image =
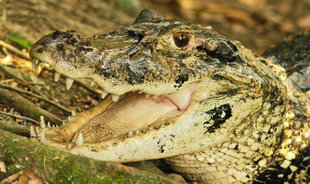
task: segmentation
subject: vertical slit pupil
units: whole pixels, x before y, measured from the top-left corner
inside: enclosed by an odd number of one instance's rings
[[[174,33],[173,36],[174,41],[176,46],[182,48],[188,45],[189,41],[189,35],[188,33],[180,32],[178,33]]]

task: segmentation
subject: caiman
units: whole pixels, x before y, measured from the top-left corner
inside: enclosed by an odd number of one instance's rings
[[[55,79],[62,75],[67,77],[66,84],[69,89],[74,79],[90,79],[101,88],[103,101],[95,107],[79,114],[63,126],[56,128],[46,128],[44,124],[39,135],[31,133],[44,143],[72,153],[104,161],[128,162],[164,158],[167,164],[191,182],[204,183],[310,183],[310,160],[309,97],[298,88],[287,75],[285,69],[269,60],[252,53],[239,42],[230,40],[214,31],[210,26],[204,26],[177,19],[166,20],[156,12],[144,9],[132,25],[118,29],[110,33],[88,37],[80,35],[74,31],[54,32],[42,38],[34,44],[30,52],[35,70],[40,62],[48,63],[56,72]]]

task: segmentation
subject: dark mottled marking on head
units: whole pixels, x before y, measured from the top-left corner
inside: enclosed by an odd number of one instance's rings
[[[232,110],[229,104],[225,104],[223,105],[222,105],[206,112],[205,113],[210,115],[211,116],[211,120],[207,121],[203,123],[205,128],[207,129],[205,133],[213,133],[218,129],[220,128],[221,124],[222,124],[228,119],[232,116]],[[212,122],[212,126],[211,124]]]
[[[263,58],[260,58],[259,61],[265,65],[267,65],[267,60]]]
[[[238,94],[239,89],[227,89],[229,90],[221,91],[216,92],[217,95],[223,96],[227,96],[231,95]]]
[[[217,48],[212,52],[209,53],[213,55],[213,57],[217,58],[221,61],[228,62],[237,61],[235,60],[241,61],[241,60],[237,51],[237,47],[230,41],[221,41],[220,43],[219,41]]]
[[[240,57],[239,55],[237,46],[231,41],[227,40],[220,40],[217,42],[213,44],[217,44],[215,46],[211,51],[207,46],[203,45],[197,47],[197,50],[204,50],[208,56],[212,58],[217,59],[222,62],[234,62],[236,61],[241,62],[243,61]],[[207,60],[205,61],[209,62],[210,60],[211,59],[207,57]]]
[[[130,72],[128,79],[126,80],[128,84],[132,84],[131,85],[143,83],[145,78],[144,79],[144,75],[135,75],[131,73]]]
[[[105,78],[109,78],[113,75],[112,74],[111,72],[106,70],[107,69],[100,69],[100,74],[102,74]]]
[[[168,24],[170,25],[161,28],[158,34],[158,36],[161,36],[165,34],[171,30],[175,28],[181,26],[178,24]]]
[[[86,46],[91,46],[91,42],[89,40],[85,42],[82,43]]]
[[[139,44],[144,37],[144,35],[142,33],[131,30],[127,30],[127,32],[128,36],[132,37],[136,39]]]
[[[51,34],[51,38],[54,40],[58,38],[60,34],[61,35],[63,33],[57,30]]]
[[[232,41],[228,40],[226,42],[230,47],[232,52],[237,52],[238,51],[237,47]]]
[[[40,46],[37,50],[36,48],[36,52],[41,53],[43,52],[44,48],[42,45],[41,48]]]
[[[132,63],[132,66],[128,65],[126,65],[126,70],[125,68],[128,77],[126,81],[127,81],[128,84],[132,84],[131,85],[144,83],[145,78],[145,74],[148,70],[147,69],[146,63],[144,61],[140,60],[141,61],[134,61],[136,62]]]
[[[217,74],[214,75],[210,77],[212,78],[212,79],[216,81],[222,81],[220,80],[224,81],[228,81],[230,83],[234,83],[233,80],[225,76]]]
[[[184,83],[187,81],[188,81],[189,77],[189,74],[187,73],[185,74],[183,74],[179,75],[175,81],[176,85],[174,86],[179,87],[181,87],[183,84]]]
[[[58,38],[62,37],[60,38],[65,39],[67,39],[68,40],[72,38],[73,38],[73,34],[72,33],[74,32],[70,31],[66,31],[68,32],[59,32],[59,37]]]
[[[71,53],[69,53],[68,56],[69,59],[74,58],[75,58],[75,55]]]
[[[73,37],[72,37],[68,39],[67,39],[66,43],[70,45],[74,45],[79,41]]]
[[[61,44],[57,44],[56,47],[57,51],[64,51],[64,46],[61,42]]]
[[[78,47],[79,51],[90,52],[94,50],[93,48],[85,47],[79,47],[79,49]]]
[[[194,76],[195,76],[195,71],[194,71],[190,69],[186,69],[186,70],[181,72],[181,74],[176,77],[175,82],[176,84],[173,86],[177,88],[178,87],[180,88],[184,83],[188,81],[191,75]],[[186,68],[186,65],[181,62],[179,63],[181,68]]]

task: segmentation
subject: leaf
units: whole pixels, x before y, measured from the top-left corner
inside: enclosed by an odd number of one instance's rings
[[[8,36],[9,40],[17,44],[23,48],[27,49],[31,47],[32,45],[30,42],[17,36],[12,34],[8,34]]]
[[[137,0],[127,1],[129,0],[115,0],[114,2],[116,6],[119,6],[124,9],[127,13],[131,13],[134,9],[136,9],[140,7],[140,2]]]

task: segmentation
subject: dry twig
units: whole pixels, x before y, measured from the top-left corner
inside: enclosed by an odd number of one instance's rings
[[[42,100],[51,104],[67,112],[68,113],[72,113],[70,112],[72,111],[67,108],[61,105],[54,101],[48,99],[42,96],[35,94],[31,92],[26,91],[18,88],[15,88],[11,86],[0,83],[0,87],[3,88],[16,91],[17,92],[25,94],[36,98]]]
[[[32,103],[32,102],[28,100],[16,93],[2,88],[0,88],[0,99],[1,103],[9,105],[14,107],[16,110],[17,111],[34,119],[40,119],[41,114],[42,115],[50,121],[54,123],[55,124],[62,124],[62,120],[56,116]]]
[[[39,122],[31,118],[25,116],[17,115],[14,114],[1,111],[0,110],[0,114],[4,114],[12,117],[24,120],[32,122],[38,125],[39,125]]]
[[[15,54],[23,58],[23,59],[30,60],[30,58],[28,54],[29,53],[25,53],[21,51],[13,46],[1,40],[0,41],[0,45],[6,48]]]

